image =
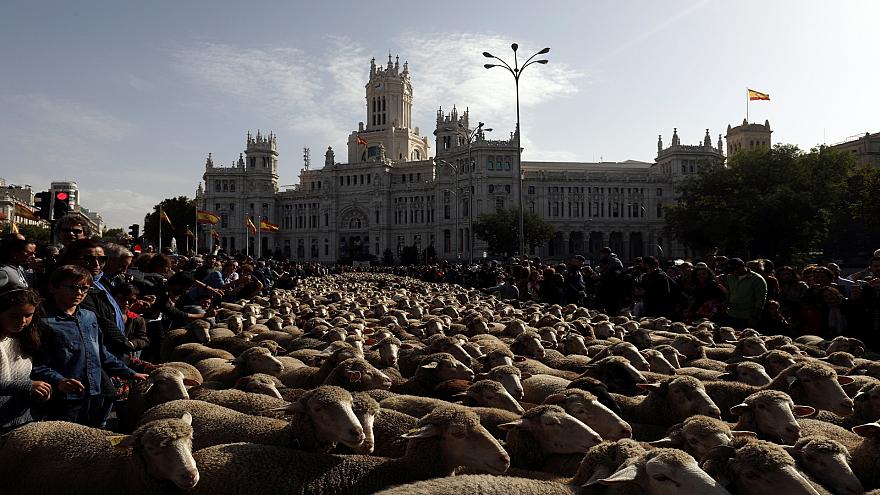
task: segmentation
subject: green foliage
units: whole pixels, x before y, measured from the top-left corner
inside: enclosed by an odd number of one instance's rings
[[[474,235],[488,244],[488,251],[494,255],[509,255],[516,251],[519,245],[518,238],[519,220],[518,209],[502,209],[495,213],[481,215],[473,225]],[[526,212],[524,216],[525,244],[532,248],[542,245],[552,238],[554,232],[553,227],[536,214]]]
[[[105,242],[110,242],[117,243],[122,238],[126,237],[127,233],[121,228],[113,228],[111,229],[105,229],[101,236],[101,240]]]
[[[856,161],[847,153],[823,147],[806,153],[791,145],[778,145],[772,149],[738,153],[729,160],[728,167],[708,167],[682,184],[677,202],[666,209],[667,228],[674,236],[692,249],[705,252],[714,251],[751,258],[764,257],[784,262],[790,261],[794,255],[816,249],[827,236],[833,213],[846,199],[847,183]]]
[[[26,239],[45,244],[50,241],[50,229],[41,226],[33,225],[28,225],[18,224],[17,226],[20,234],[25,236]],[[11,232],[11,226],[7,228],[6,232]]]
[[[179,197],[164,199],[159,205],[155,205],[152,212],[145,216],[143,234],[147,242],[158,243],[159,225],[159,209],[160,205],[173,224],[173,229],[166,221],[162,225],[162,247],[170,246],[172,237],[176,238],[178,250],[184,250],[187,242],[186,233],[188,228],[195,233],[195,219],[196,211],[195,202],[184,196]]]

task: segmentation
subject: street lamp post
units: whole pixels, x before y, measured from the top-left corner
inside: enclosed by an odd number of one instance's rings
[[[509,71],[515,80],[516,96],[516,106],[517,122],[516,126],[518,179],[519,225],[518,235],[519,239],[519,254],[523,255],[525,251],[524,226],[523,194],[522,190],[523,182],[523,176],[521,158],[521,135],[520,114],[519,91],[519,79],[524,69],[533,63],[547,64],[549,60],[543,59],[533,60],[538,55],[543,55],[550,51],[549,47],[543,49],[529,57],[521,67],[518,64],[517,52],[518,48],[518,44],[514,43],[510,45],[514,55],[514,66],[512,67],[506,62],[500,58],[488,52],[483,52],[484,57],[498,60],[501,64],[484,64],[485,69],[490,69],[494,67],[502,67]]]
[[[455,196],[455,202],[456,206],[455,213],[455,241],[456,259],[460,258],[459,244],[461,243],[459,232],[459,196],[455,190],[447,189],[443,189],[443,192],[449,192]],[[436,160],[439,164],[448,166],[455,172],[455,187],[457,188],[459,174],[460,172],[460,167],[445,160]]]
[[[473,129],[464,128],[459,124],[459,128],[447,127],[443,129],[447,131],[454,131],[466,139],[467,147],[467,163],[469,173],[470,181],[468,197],[468,212],[469,216],[468,221],[469,264],[473,265],[474,240],[473,225],[473,221],[474,203],[473,199],[475,186],[475,167],[472,161],[471,152],[472,144],[475,138],[483,132],[491,132],[493,128],[483,128],[484,122],[479,122],[477,127]]]

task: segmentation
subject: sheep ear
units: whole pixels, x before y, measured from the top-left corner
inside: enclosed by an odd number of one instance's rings
[[[730,408],[730,412],[732,415],[739,416],[746,414],[750,410],[750,406],[746,403],[742,403],[737,405]]]
[[[635,385],[639,388],[650,392],[653,391],[657,393],[662,393],[663,389],[663,384],[659,382],[653,383],[638,383]]]
[[[189,378],[184,378],[182,383],[186,386],[198,386],[202,384],[196,380]]]
[[[734,438],[746,438],[757,439],[757,435],[755,432],[749,431],[732,430],[731,433]]]
[[[666,447],[673,448],[677,447],[681,445],[681,443],[670,437],[665,437],[655,441],[648,442],[648,444],[654,447]]]
[[[838,383],[841,385],[846,385],[850,384],[854,382],[853,378],[849,376],[844,376],[838,375],[836,378]]]
[[[352,383],[356,383],[360,381],[362,377],[362,373],[360,371],[356,371],[348,370],[350,371],[346,371],[346,375],[350,382]]]
[[[794,415],[801,417],[802,416],[808,416],[815,413],[816,409],[812,407],[808,406],[800,405],[794,405],[792,408]]]
[[[606,485],[610,485],[629,482],[633,482],[636,478],[638,473],[638,468],[634,465],[630,465],[617,471],[609,477],[598,480],[599,483]]]
[[[506,423],[499,424],[497,427],[502,430],[520,429],[527,430],[529,429],[529,420],[519,419],[517,420]]]
[[[606,466],[598,466],[590,477],[582,486],[590,486],[598,483],[601,479],[605,478],[611,474],[611,470]]]
[[[281,412],[285,414],[289,414],[300,413],[305,411],[305,406],[298,401],[292,403],[288,403],[283,406],[269,409],[261,411],[259,412]]]
[[[413,347],[411,344],[407,343],[402,343],[400,347],[400,349],[412,349]]]
[[[515,355],[513,359],[514,362],[525,362],[527,358],[523,356],[519,355]]]
[[[728,445],[719,445],[711,449],[710,449],[703,460],[704,462],[713,459],[728,459],[735,456],[736,452],[736,448]],[[719,479],[718,481],[724,485],[729,484],[730,480],[726,482]]]
[[[869,423],[852,427],[852,431],[857,434],[863,437],[874,437],[880,435],[880,425],[877,421],[872,423]]]
[[[557,404],[561,403],[565,401],[565,395],[558,393],[547,396],[543,402],[543,404]]]
[[[192,425],[192,421],[193,419],[192,415],[188,412],[185,412],[181,417],[180,419],[184,422],[189,425]]]
[[[127,448],[131,448],[135,447],[136,441],[134,435],[112,435],[107,437],[110,444],[114,447],[123,449]]]
[[[411,439],[418,438],[429,438],[436,437],[440,436],[440,430],[436,425],[430,424],[419,428],[412,429],[405,433],[400,436],[403,438]]]
[[[439,364],[437,361],[434,361],[429,363],[421,365],[420,367],[426,369],[433,369],[437,368]]]

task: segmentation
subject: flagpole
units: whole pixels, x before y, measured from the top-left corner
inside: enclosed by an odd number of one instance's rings
[[[161,229],[162,221],[162,210],[161,204],[159,208],[158,223],[158,252],[161,253],[162,247],[162,227]]]
[[[199,236],[198,229],[198,221],[196,221],[195,228],[195,229],[194,250],[196,254],[197,256],[198,254],[198,234]]]
[[[262,214],[259,221],[257,225],[257,243],[256,250],[255,248],[257,258],[261,257],[261,234]]]
[[[747,107],[746,121],[748,124],[749,115],[749,111],[750,99],[749,94],[749,90],[747,87],[747,99],[746,97]]]
[[[245,235],[246,257],[249,256],[249,237],[250,237],[249,233],[249,229],[246,220],[245,231]]]

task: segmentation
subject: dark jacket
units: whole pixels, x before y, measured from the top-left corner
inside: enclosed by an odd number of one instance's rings
[[[643,289],[644,315],[651,317],[667,316],[671,315],[672,303],[673,282],[663,270],[657,269],[652,272],[644,275],[641,280],[641,288]]]
[[[117,357],[121,357],[133,350],[125,336],[122,329],[117,325],[116,314],[113,304],[109,300],[109,295],[105,291],[93,286],[90,289],[87,295],[80,305],[80,309],[86,309],[94,314],[101,329],[106,347],[109,351]]]
[[[88,395],[101,395],[102,368],[109,374],[127,377],[133,376],[136,372],[130,369],[107,350],[103,342],[104,337],[95,314],[88,310],[79,308],[73,316],[52,308],[42,320],[46,328],[43,341],[40,348],[34,357],[32,379],[44,381],[53,385],[53,396],[60,399],[75,399],[82,398],[83,394],[70,393],[66,394],[57,390],[58,383],[69,378],[77,379],[83,384]]]

